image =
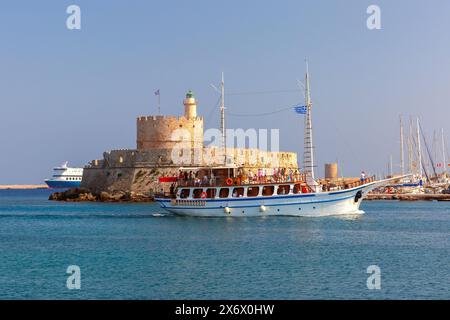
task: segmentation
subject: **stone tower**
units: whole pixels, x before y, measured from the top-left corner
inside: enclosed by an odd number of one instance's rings
[[[191,90],[189,90],[186,95],[186,97],[183,102],[185,107],[185,117],[188,119],[196,118],[197,116],[197,110],[196,100]]]
[[[185,113],[184,116],[142,116],[137,118],[137,150],[167,149],[173,149],[181,140],[179,136],[180,129],[188,134],[191,148],[203,148],[203,117],[197,116],[197,107],[195,98],[192,91],[188,91],[184,100]]]

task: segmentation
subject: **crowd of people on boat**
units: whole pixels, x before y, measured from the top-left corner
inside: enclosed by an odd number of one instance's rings
[[[177,181],[178,185],[185,186],[215,186],[219,184],[237,185],[244,184],[278,183],[283,182],[291,182],[304,180],[304,176],[298,169],[286,168],[260,168],[253,170],[249,170],[245,173],[240,169],[237,170],[236,176],[232,178],[228,177],[216,177],[213,173],[201,175],[199,171],[193,171],[179,170]]]

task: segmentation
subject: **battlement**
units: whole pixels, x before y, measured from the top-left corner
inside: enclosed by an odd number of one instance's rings
[[[137,118],[137,149],[141,150],[162,149],[170,149],[174,148],[176,144],[180,142],[180,138],[177,132],[181,129],[186,131],[185,133],[192,144],[192,147],[201,148],[203,147],[203,117],[197,117],[188,118],[185,116],[142,116]]]
[[[137,119],[138,122],[162,121],[203,121],[203,117],[199,116],[197,116],[193,118],[189,118],[189,119],[184,116],[168,116],[156,115],[152,115],[150,116],[138,116]]]

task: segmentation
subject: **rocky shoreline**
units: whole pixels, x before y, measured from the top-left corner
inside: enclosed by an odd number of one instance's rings
[[[154,198],[151,194],[146,195],[141,193],[119,191],[111,192],[107,192],[103,191],[98,193],[93,193],[87,189],[79,188],[74,188],[66,191],[60,192],[54,192],[49,196],[49,200],[56,201],[79,202],[154,202]]]
[[[365,200],[388,200],[409,201],[450,201],[450,194],[394,194],[373,194],[369,193],[365,198]]]

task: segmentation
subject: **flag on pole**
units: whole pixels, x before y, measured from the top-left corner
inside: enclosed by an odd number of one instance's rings
[[[295,112],[299,114],[306,114],[307,112],[307,107],[305,106],[295,106],[294,109]]]
[[[160,110],[161,106],[160,97],[160,89],[156,90],[154,93],[156,98],[157,95],[158,110],[158,114],[160,115],[161,114]]]

